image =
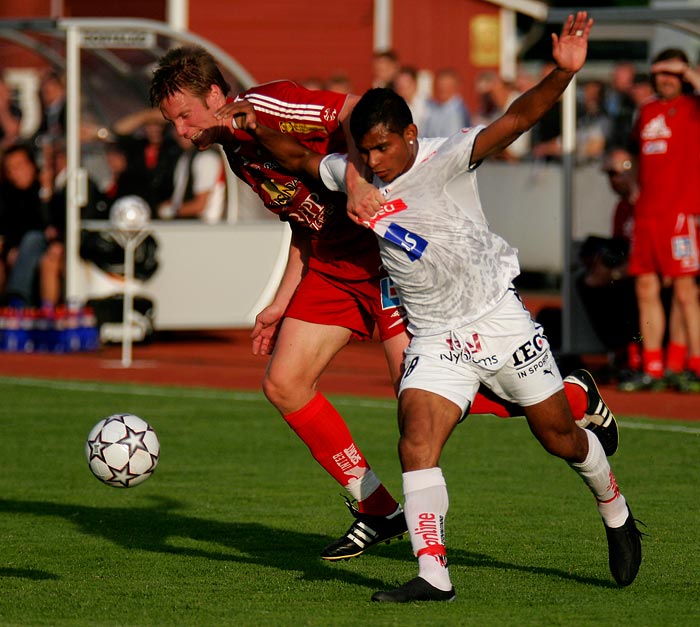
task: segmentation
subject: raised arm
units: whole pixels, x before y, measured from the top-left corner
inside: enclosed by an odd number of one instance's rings
[[[358,224],[367,225],[367,221],[373,217],[383,202],[383,197],[377,188],[369,182],[366,167],[362,160],[349,127],[351,113],[359,97],[350,94],[340,114],[340,121],[343,128],[348,149],[348,155],[345,179],[345,186],[348,199],[347,204],[347,212],[349,217]]]
[[[674,58],[654,63],[651,67],[652,74],[661,72],[665,72],[676,75],[682,80],[690,84],[695,91],[700,91],[700,73],[679,58]]]
[[[552,34],[553,58],[557,67],[537,84],[514,101],[504,114],[484,129],[476,138],[471,160],[472,164],[502,151],[520,135],[534,126],[559,99],[577,72],[583,67],[587,53],[588,36],[593,24],[593,19],[588,19],[586,11],[579,11],[576,16],[570,15],[565,23],[559,36]]]

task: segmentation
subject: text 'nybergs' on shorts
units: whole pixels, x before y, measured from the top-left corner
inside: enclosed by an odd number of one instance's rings
[[[455,403],[464,413],[468,408],[482,382],[502,399],[524,406],[530,406],[547,399],[563,387],[562,377],[556,364],[542,326],[533,321],[529,312],[523,305],[515,290],[511,288],[493,309],[480,319],[461,328],[430,336],[412,338],[404,360],[405,371],[401,381],[399,394],[405,389],[416,388],[433,392]]]

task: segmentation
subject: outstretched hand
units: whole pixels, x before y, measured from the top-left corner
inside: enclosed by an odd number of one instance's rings
[[[593,25],[593,18],[589,19],[586,11],[579,11],[575,16],[569,15],[559,36],[552,32],[553,58],[560,70],[567,71],[574,73],[579,71],[583,66],[586,58],[589,33]]]
[[[252,104],[244,99],[239,100],[227,103],[220,108],[215,113],[215,117],[218,119],[232,118],[232,124],[234,129],[240,129],[250,131],[254,131],[257,127],[257,118],[255,110]]]
[[[254,355],[267,355],[271,353],[274,348],[281,321],[284,313],[284,309],[271,304],[260,312],[256,317],[254,327],[251,336],[253,343],[252,347]]]

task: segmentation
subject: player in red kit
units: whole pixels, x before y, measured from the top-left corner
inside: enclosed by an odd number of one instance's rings
[[[334,560],[356,556],[375,544],[402,535],[406,530],[403,511],[369,466],[339,413],[318,390],[318,381],[328,364],[351,338],[369,339],[376,330],[383,344],[394,386],[399,382],[404,350],[408,343],[403,311],[394,295],[393,288],[381,264],[376,239],[372,231],[351,221],[346,212],[347,196],[327,191],[324,186],[287,173],[230,115],[219,113],[232,99],[228,97],[229,88],[210,54],[199,47],[172,49],[160,61],[151,85],[151,101],[174,126],[177,134],[191,140],[201,151],[215,143],[222,144],[233,172],[254,189],[266,206],[291,226],[292,236],[287,267],[272,303],[259,313],[252,333],[254,354],[272,353],[263,382],[263,392],[306,445],[317,462],[357,501],[357,508],[347,503],[355,520],[346,533],[323,550],[323,559]],[[291,134],[310,149],[323,153],[346,150],[344,126],[358,97],[329,92],[307,90],[289,81],[277,81],[249,89],[236,98],[254,106],[259,123]],[[574,416],[600,438],[610,455],[617,449],[617,425],[589,374],[583,370],[568,380],[567,391]],[[494,413],[501,416],[522,415],[522,410],[478,395],[472,406],[472,413]]]
[[[700,305],[697,282],[700,266],[697,214],[700,210],[700,95],[686,92],[691,88],[700,89],[700,75],[689,66],[687,57],[681,49],[667,49],[657,55],[651,67],[657,97],[641,107],[633,133],[638,149],[639,194],[635,207],[635,223],[628,271],[634,277],[640,315],[643,373],[620,386],[622,390],[661,389],[666,385],[663,379],[665,367],[674,370],[686,368],[681,389],[700,390]],[[661,288],[666,280],[673,284],[673,307],[678,313],[681,331],[674,333],[675,325],[670,326],[671,335],[665,364],[663,352],[663,343],[666,326],[665,313],[661,297]]]

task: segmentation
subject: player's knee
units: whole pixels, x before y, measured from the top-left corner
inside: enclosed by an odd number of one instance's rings
[[[587,451],[587,439],[582,429],[575,425],[569,432],[563,432],[555,430],[549,430],[539,435],[539,440],[547,452],[568,462],[579,462],[585,459]]]
[[[314,395],[315,391],[303,382],[291,377],[282,376],[273,372],[269,372],[263,377],[262,388],[264,394],[270,403],[276,407],[283,415],[300,407]]]
[[[411,437],[404,434],[400,437],[398,448],[400,461],[404,471],[408,471],[433,467],[439,463],[440,452],[436,446],[427,438],[421,438]]]

